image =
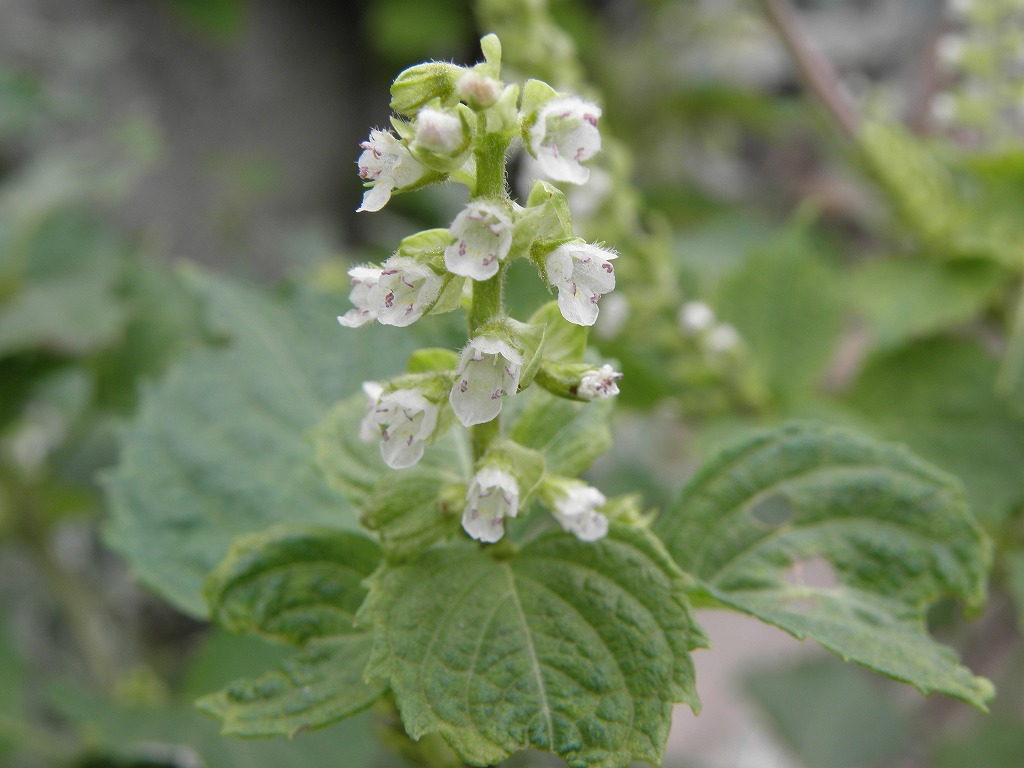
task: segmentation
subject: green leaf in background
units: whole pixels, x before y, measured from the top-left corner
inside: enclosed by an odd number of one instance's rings
[[[403,565],[386,567],[374,575],[364,617],[374,623],[374,650],[366,676],[391,683],[407,730],[414,739],[436,731],[465,759],[472,764],[492,764],[528,747],[557,752],[574,768],[620,768],[633,758],[660,763],[675,701],[698,708],[690,651],[706,642],[690,613],[683,576],[648,531],[613,525],[607,539],[587,544],[561,533],[540,537],[507,560],[499,561],[471,546],[436,548]]]
[[[385,692],[387,684],[379,682],[367,684],[363,678],[371,647],[371,637],[366,634],[354,634],[327,642],[315,644],[283,662],[280,667],[256,678],[244,678],[230,684],[222,691],[201,698],[197,703],[199,709],[222,720],[222,734],[247,737],[264,737],[283,735],[293,739],[300,732],[328,725],[368,708]]]
[[[0,205],[0,357],[20,352],[39,351],[66,356],[86,354],[111,345],[119,340],[126,320],[126,309],[118,290],[121,271],[125,260],[124,246],[115,241],[102,226],[82,216],[44,211],[35,218],[4,228],[4,209]]]
[[[936,768],[1018,768],[1024,764],[1024,730],[1019,722],[1002,718],[995,718],[988,721],[976,732],[966,739],[941,745],[938,749],[935,762]]]
[[[251,632],[299,646],[311,640],[352,635],[354,616],[367,594],[362,582],[370,576],[380,562],[380,550],[375,542],[361,534],[318,527],[283,524],[263,531],[241,536],[234,540],[226,557],[204,582],[203,590],[212,620],[232,633]]]
[[[914,685],[923,692],[939,691],[982,708],[993,693],[991,684],[958,664],[955,654],[928,636],[925,610],[940,598],[957,596],[972,610],[984,604],[987,573],[991,558],[989,543],[969,513],[959,482],[900,447],[882,444],[843,430],[810,424],[795,424],[756,436],[725,450],[710,462],[686,486],[677,504],[660,517],[654,528],[683,570],[700,579],[712,600],[782,628],[799,639],[810,638],[845,659]]]
[[[866,679],[863,671],[828,657],[781,669],[760,670],[745,677],[744,687],[767,715],[784,742],[800,759],[801,764],[815,768],[856,768],[878,765],[898,752],[905,745],[911,731],[908,719],[883,691]]]
[[[142,580],[185,612],[200,616],[205,614],[200,588],[205,575],[223,558],[233,537],[285,521],[352,529],[358,524],[353,509],[314,468],[314,450],[303,434],[322,420],[335,400],[358,390],[362,380],[399,369],[416,341],[407,334],[392,335],[376,325],[354,332],[339,328],[336,321],[337,301],[302,292],[283,300],[224,279],[196,274],[192,278],[210,329],[228,340],[220,347],[197,350],[180,358],[163,380],[145,392],[136,418],[123,434],[121,463],[106,479],[112,513],[107,535]]]
[[[958,477],[965,484],[974,514],[983,522],[997,524],[1024,504],[1024,417],[995,395],[997,361],[976,344],[936,338],[870,361],[847,398],[848,404],[871,424],[878,437],[907,443],[912,450]]]
[[[833,353],[836,340],[841,330],[843,305],[838,288],[838,277],[822,258],[821,248],[809,231],[797,224],[768,246],[753,253],[740,270],[729,276],[720,287],[715,306],[722,319],[734,325],[749,348],[753,359],[773,393],[784,399],[807,389],[822,372]]]
[[[586,469],[611,446],[610,421],[613,403],[609,400],[580,403],[558,398],[534,386],[523,411],[517,415],[512,408],[510,438],[525,447],[538,451],[544,455],[547,472],[575,477]]]
[[[174,13],[191,26],[215,40],[228,40],[238,35],[241,31],[247,18],[247,0],[164,0]]]
[[[1007,272],[998,265],[978,260],[935,261],[923,258],[878,260],[866,263],[853,273],[850,284],[852,304],[867,318],[880,347],[892,347],[910,339],[927,335],[970,320],[975,317],[997,298],[1007,279]]]
[[[300,734],[294,741],[224,738],[216,721],[198,711],[192,702],[194,695],[220,687],[235,676],[258,674],[279,655],[280,648],[249,637],[218,635],[213,636],[186,670],[186,687],[167,704],[150,707],[115,703],[72,684],[55,685],[50,692],[51,707],[86,735],[92,754],[106,756],[113,764],[202,765],[212,768],[279,768],[283,765],[298,765],[315,768],[339,765],[339,755],[344,756],[344,768],[372,768],[386,763],[373,736],[373,724],[369,715],[358,715],[322,731]]]
[[[1005,554],[1005,564],[1007,572],[1007,587],[1016,605],[1017,617],[1017,625],[1020,631],[1024,634],[1024,550],[1019,547]]]

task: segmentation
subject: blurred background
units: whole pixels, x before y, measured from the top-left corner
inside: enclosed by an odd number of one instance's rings
[[[585,235],[623,251],[619,290],[606,301],[595,338],[627,373],[613,451],[592,472],[607,493],[641,490],[649,507],[664,508],[687,475],[724,439],[776,419],[813,416],[905,443],[964,481],[977,514],[1000,547],[989,612],[969,627],[953,605],[940,605],[933,626],[979,674],[995,676],[1002,692],[988,720],[951,701],[926,699],[740,616],[702,614],[714,649],[696,654],[703,715],[679,712],[666,765],[695,768],[1013,767],[1024,765],[1024,692],[1016,600],[1024,591],[1024,386],[1018,382],[1024,330],[1017,304],[1024,246],[1023,39],[1020,4],[1005,0],[805,0],[793,3],[807,37],[837,71],[840,95],[873,127],[855,142],[812,94],[759,3],[728,0],[373,0],[361,4],[266,0],[0,0],[0,765],[34,766],[390,766],[361,718],[289,741],[225,741],[190,702],[236,677],[265,669],[280,653],[253,640],[222,635],[136,584],[130,563],[106,543],[103,483],[140,401],[184,355],[222,343],[181,275],[190,263],[264,287],[312,285],[347,310],[347,266],[386,257],[402,236],[451,221],[466,194],[448,186],[396,198],[380,214],[354,214],[363,192],[354,163],[370,128],[387,126],[389,82],[405,67],[427,59],[474,63],[481,34],[497,30],[506,46],[505,79],[538,77],[601,101],[607,150],[589,186],[570,198]],[[513,163],[512,187],[526,189],[529,162]],[[516,765],[549,765],[544,756],[524,756]]]

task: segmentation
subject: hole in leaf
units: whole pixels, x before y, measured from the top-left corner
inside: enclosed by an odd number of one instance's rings
[[[816,556],[803,560],[794,561],[787,575],[787,581],[794,586],[807,587],[818,589],[836,589],[839,585],[835,570],[831,563],[822,556]]]
[[[792,505],[788,499],[779,495],[771,495],[758,500],[750,510],[750,514],[756,523],[768,528],[777,528],[791,521],[794,513]]]

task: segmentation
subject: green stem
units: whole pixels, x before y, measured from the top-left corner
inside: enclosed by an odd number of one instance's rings
[[[113,689],[117,674],[117,666],[104,631],[104,616],[96,596],[87,589],[80,578],[66,569],[52,551],[49,527],[37,506],[31,490],[22,484],[16,503],[17,534],[32,555],[60,608],[89,675],[102,691],[109,692]]]
[[[502,198],[507,196],[505,181],[505,156],[511,137],[501,133],[487,133],[485,116],[479,115],[479,135],[474,153],[476,164],[476,181],[474,199],[485,198]],[[473,283],[472,300],[468,313],[469,335],[474,336],[484,325],[504,317],[503,290],[505,269],[503,264],[493,278]],[[492,442],[501,435],[500,416],[487,423],[473,426],[471,431],[474,459],[479,460]]]

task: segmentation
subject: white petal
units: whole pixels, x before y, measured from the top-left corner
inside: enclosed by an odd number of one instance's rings
[[[337,317],[339,323],[343,326],[351,328],[360,327],[376,319],[375,315],[371,310],[355,308],[350,310],[343,315]]]
[[[509,254],[512,238],[512,223],[505,211],[495,205],[484,203],[470,203],[453,221],[450,231],[456,241],[445,248],[444,256],[447,269],[455,274],[469,277],[479,281],[488,279],[497,273],[500,263]]]
[[[472,538],[490,543],[500,540],[504,534],[503,517],[515,517],[518,513],[518,484],[514,477],[506,472],[492,467],[484,467],[474,475],[467,490],[467,501],[462,520],[463,527]]]
[[[356,212],[375,212],[381,210],[390,199],[394,185],[380,181],[377,181],[372,187],[365,191],[360,207],[356,209]]]
[[[471,340],[463,351],[457,371],[456,379],[449,396],[451,407],[462,424],[467,427],[491,421],[500,413],[503,397],[516,394],[523,360],[522,355],[503,340],[489,336],[481,336]]]
[[[585,183],[589,177],[589,170],[581,164],[594,156],[601,149],[601,137],[596,125],[601,113],[600,107],[575,97],[553,99],[540,109],[536,121],[530,130],[529,144],[531,152],[537,159],[543,172],[553,179],[579,184]]]

